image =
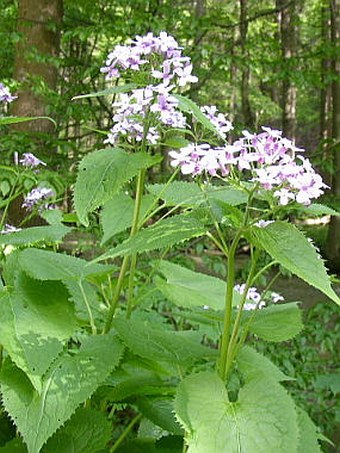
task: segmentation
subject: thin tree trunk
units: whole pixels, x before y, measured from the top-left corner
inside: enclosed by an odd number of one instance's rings
[[[323,144],[325,150],[329,149],[326,143],[332,136],[332,122],[331,118],[332,100],[332,84],[327,80],[331,69],[331,62],[328,56],[323,55],[321,59],[321,84],[322,86],[320,92],[320,140]],[[331,40],[330,31],[331,27],[330,20],[330,15],[329,0],[323,0],[321,7],[321,40],[322,46],[327,48]],[[323,157],[327,158],[326,153]]]
[[[34,81],[40,79],[49,89],[55,90],[57,81],[57,68],[55,64],[51,63],[51,59],[58,57],[60,41],[60,25],[62,18],[62,0],[20,0],[17,30],[22,35],[16,46],[14,78],[22,83],[17,100],[13,105],[12,114],[19,116],[46,116],[46,99],[34,92]],[[15,129],[20,131],[53,133],[54,126],[51,122],[44,120],[18,124]]]
[[[243,120],[246,126],[250,128],[254,128],[255,123],[255,119],[254,115],[252,111],[249,97],[250,85],[250,69],[248,61],[248,52],[246,46],[247,42],[248,24],[247,19],[247,15],[248,0],[240,0],[240,42],[241,52],[243,59],[242,71],[241,78],[241,94],[242,112]]]
[[[297,93],[297,89],[291,79],[291,72],[298,69],[292,65],[293,60],[296,55],[297,41],[297,34],[298,30],[297,26],[298,14],[298,0],[293,1],[289,6],[285,7],[287,0],[277,0],[277,6],[280,10],[278,17],[281,40],[281,51],[283,66],[283,68],[287,71],[282,83],[281,101],[282,113],[282,129],[285,135],[286,136],[294,140],[296,136],[296,115]]]
[[[332,63],[332,68],[334,76],[332,87],[332,97],[333,101],[332,106],[332,124],[333,146],[332,144],[333,153],[334,173],[332,179],[332,191],[336,199],[340,201],[340,81],[340,60],[334,57]],[[330,266],[334,271],[340,271],[340,217],[332,217],[329,227],[327,242],[327,255]],[[330,0],[331,12],[331,36],[332,44],[334,49],[338,46],[340,38],[340,0]]]

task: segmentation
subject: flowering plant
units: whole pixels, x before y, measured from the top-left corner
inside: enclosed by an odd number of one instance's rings
[[[66,451],[64,446],[72,441],[76,451],[127,451],[213,453],[244,451],[248,453],[318,451],[320,434],[306,412],[298,408],[281,383],[290,379],[268,359],[256,351],[257,341],[286,341],[298,334],[303,327],[298,302],[285,302],[280,294],[270,291],[278,275],[274,275],[262,291],[257,289],[260,277],[280,265],[320,290],[329,298],[339,303],[318,252],[298,228],[284,220],[288,204],[305,209],[327,188],[299,149],[279,131],[264,127],[258,135],[245,131],[242,137],[229,144],[227,135],[233,127],[229,120],[213,106],[199,107],[182,92],[198,80],[192,73],[192,64],[174,38],[163,32],[158,35],[137,36],[129,45],[116,45],[101,71],[117,85],[95,95],[116,94],[113,106],[113,125],[105,141],[110,146],[86,155],[80,163],[74,191],[74,201],[78,222],[84,226],[91,224],[89,216],[98,209],[103,236],[101,245],[109,248],[90,262],[38,246],[59,242],[69,230],[59,217],[53,217],[50,226],[11,232],[2,236],[2,244],[30,247],[10,253],[3,261],[5,286],[0,294],[1,339],[5,353],[0,378],[3,405],[15,423],[29,453]],[[206,237],[223,255],[227,263],[227,280],[196,272],[165,257],[168,251],[198,237]],[[160,163],[164,147],[175,170],[164,184],[148,184],[148,170]],[[250,264],[246,282],[236,282],[235,259],[239,244],[247,242],[250,252]],[[22,162],[31,167],[44,163],[31,156],[24,156]],[[25,201],[28,208],[38,195],[32,191]],[[330,208],[311,204],[313,212],[324,212]],[[119,418],[123,410],[129,420],[122,423]],[[174,180],[181,173],[192,180]],[[48,193],[41,188],[39,198],[45,198]],[[117,422],[112,434],[112,418]],[[161,257],[154,251],[164,249]]]

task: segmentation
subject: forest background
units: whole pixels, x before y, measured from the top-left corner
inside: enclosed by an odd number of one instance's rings
[[[340,210],[340,121],[339,60],[340,0],[176,0],[63,0],[0,0],[0,80],[19,97],[2,113],[19,116],[50,116],[56,124],[44,119],[0,128],[1,165],[14,163],[16,153],[31,152],[48,164],[42,175],[54,189],[65,213],[73,211],[71,187],[75,180],[77,164],[86,153],[103,147],[103,140],[112,123],[112,98],[91,97],[81,100],[71,100],[77,95],[104,90],[109,86],[100,70],[107,55],[116,44],[124,44],[128,39],[151,31],[156,34],[163,30],[173,35],[186,50],[194,65],[193,73],[200,79],[186,94],[201,104],[214,104],[235,124],[234,137],[239,136],[242,130],[258,131],[260,124],[279,129],[304,149],[330,188],[322,198],[321,203]],[[308,341],[297,340],[296,348],[312,361],[319,361],[317,368],[309,367],[297,385],[308,394],[310,387],[310,374],[327,373],[334,365],[321,363],[310,342],[311,337],[324,353],[325,363],[335,351],[334,336],[320,338],[323,322],[334,324],[333,313],[318,308],[308,316],[317,323],[303,336]],[[318,243],[334,275],[340,271],[340,217],[332,217],[322,228],[322,239]],[[314,418],[331,438],[335,432],[333,398],[327,399],[321,393],[310,403],[315,406]],[[22,209],[22,199],[14,197],[9,209],[9,223],[19,227],[27,213]],[[11,191],[11,179],[0,173],[0,193],[5,199]],[[290,346],[280,351],[282,364],[289,368]],[[164,158],[161,174],[151,175],[156,182],[163,180],[168,168]],[[37,224],[41,219],[33,218],[24,225]],[[326,389],[320,383],[320,392]],[[296,366],[300,359],[296,354]]]

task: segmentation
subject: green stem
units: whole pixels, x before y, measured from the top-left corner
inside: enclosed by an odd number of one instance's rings
[[[238,244],[242,234],[240,229],[236,235],[229,249],[228,264],[227,286],[226,291],[225,306],[224,323],[220,346],[220,352],[218,362],[218,371],[221,378],[224,381],[226,377],[226,372],[227,354],[229,345],[231,324],[232,315],[233,297],[233,292],[235,276],[235,256]]]
[[[232,333],[230,339],[227,353],[226,368],[226,377],[228,376],[232,362],[235,356],[235,351],[237,339],[238,339],[240,326],[243,312],[243,308],[247,298],[248,291],[254,281],[254,275],[256,268],[257,261],[258,257],[258,253],[255,253],[252,262],[251,266],[246,283],[245,289],[242,295],[237,315],[234,324]]]
[[[7,201],[1,218],[0,225],[0,231],[2,231],[10,204],[13,199],[17,198],[18,194],[15,194],[14,196],[16,186],[20,176],[18,173],[17,176],[11,189],[8,198],[7,196]]]
[[[137,259],[137,255],[135,254],[131,256],[130,272],[129,276],[128,293],[127,309],[126,316],[127,320],[131,317],[133,306],[133,300],[134,282],[134,278],[136,267]]]
[[[92,313],[87,297],[82,284],[81,279],[80,281],[79,279],[78,284],[79,287],[84,301],[88,312],[90,323],[92,331],[92,334],[95,335],[97,334],[97,330]]]
[[[110,330],[112,323],[113,317],[115,313],[117,307],[123,284],[129,261],[129,256],[125,256],[123,260],[114,294],[110,309],[108,315],[104,330],[104,333],[106,333]],[[133,217],[132,225],[130,233],[130,237],[134,236],[138,230],[138,223],[140,212],[142,196],[143,196],[145,173],[145,168],[139,171],[137,183],[136,196]],[[135,269],[131,268],[132,274],[130,272],[130,279],[134,279],[134,270]],[[133,262],[135,254],[131,259],[131,263]],[[128,305],[132,302],[129,300]]]
[[[125,439],[127,436],[131,431],[135,425],[135,424],[139,422],[142,417],[141,413],[132,420],[120,436],[117,440],[113,446],[110,450],[110,453],[111,453],[115,452]]]

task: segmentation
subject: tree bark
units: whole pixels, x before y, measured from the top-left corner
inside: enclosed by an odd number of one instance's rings
[[[282,119],[282,128],[284,135],[293,140],[296,138],[296,115],[297,93],[297,89],[293,82],[292,82],[290,74],[297,69],[292,65],[293,60],[296,55],[297,43],[297,37],[298,29],[297,25],[298,17],[298,0],[293,1],[286,8],[287,0],[277,0],[277,8],[279,9],[278,18],[281,42],[281,52],[283,67],[286,73],[283,79],[281,97]]]
[[[331,65],[332,63],[328,55],[323,54],[321,57],[321,79],[320,102],[320,139],[326,151],[328,147],[326,143],[332,136],[332,116],[331,112],[332,106],[332,86],[329,80],[329,75],[332,70]],[[331,41],[330,31],[331,29],[329,0],[323,0],[321,7],[321,15],[320,19],[321,25],[321,42],[323,47],[328,47]],[[323,156],[327,159],[327,153]]]
[[[248,60],[249,55],[246,46],[247,42],[248,24],[247,18],[248,14],[247,10],[248,8],[248,0],[240,0],[240,42],[241,52],[243,59],[243,63],[241,77],[241,96],[242,112],[243,120],[246,126],[250,128],[254,128],[255,123],[255,119],[253,111],[252,111],[249,97],[250,87],[250,69],[249,65]]]
[[[20,0],[19,5],[17,29],[21,37],[16,46],[14,77],[22,84],[18,94],[18,98],[13,105],[12,114],[19,116],[47,116],[47,100],[41,95],[37,94],[34,86],[38,80],[44,83],[48,89],[55,90],[57,81],[57,67],[52,59],[59,55],[60,37],[60,25],[62,18],[62,0]],[[54,125],[46,120],[39,120],[31,122],[23,123],[14,126],[17,131],[53,133]]]
[[[332,71],[334,75],[332,87],[332,131],[333,145],[332,143],[334,171],[332,178],[332,191],[335,199],[340,201],[340,81],[340,61],[334,55],[332,62]],[[330,266],[335,272],[340,272],[340,217],[332,217],[329,226],[326,251]],[[334,50],[338,47],[340,39],[340,0],[330,0],[331,14],[331,35],[332,45]]]

